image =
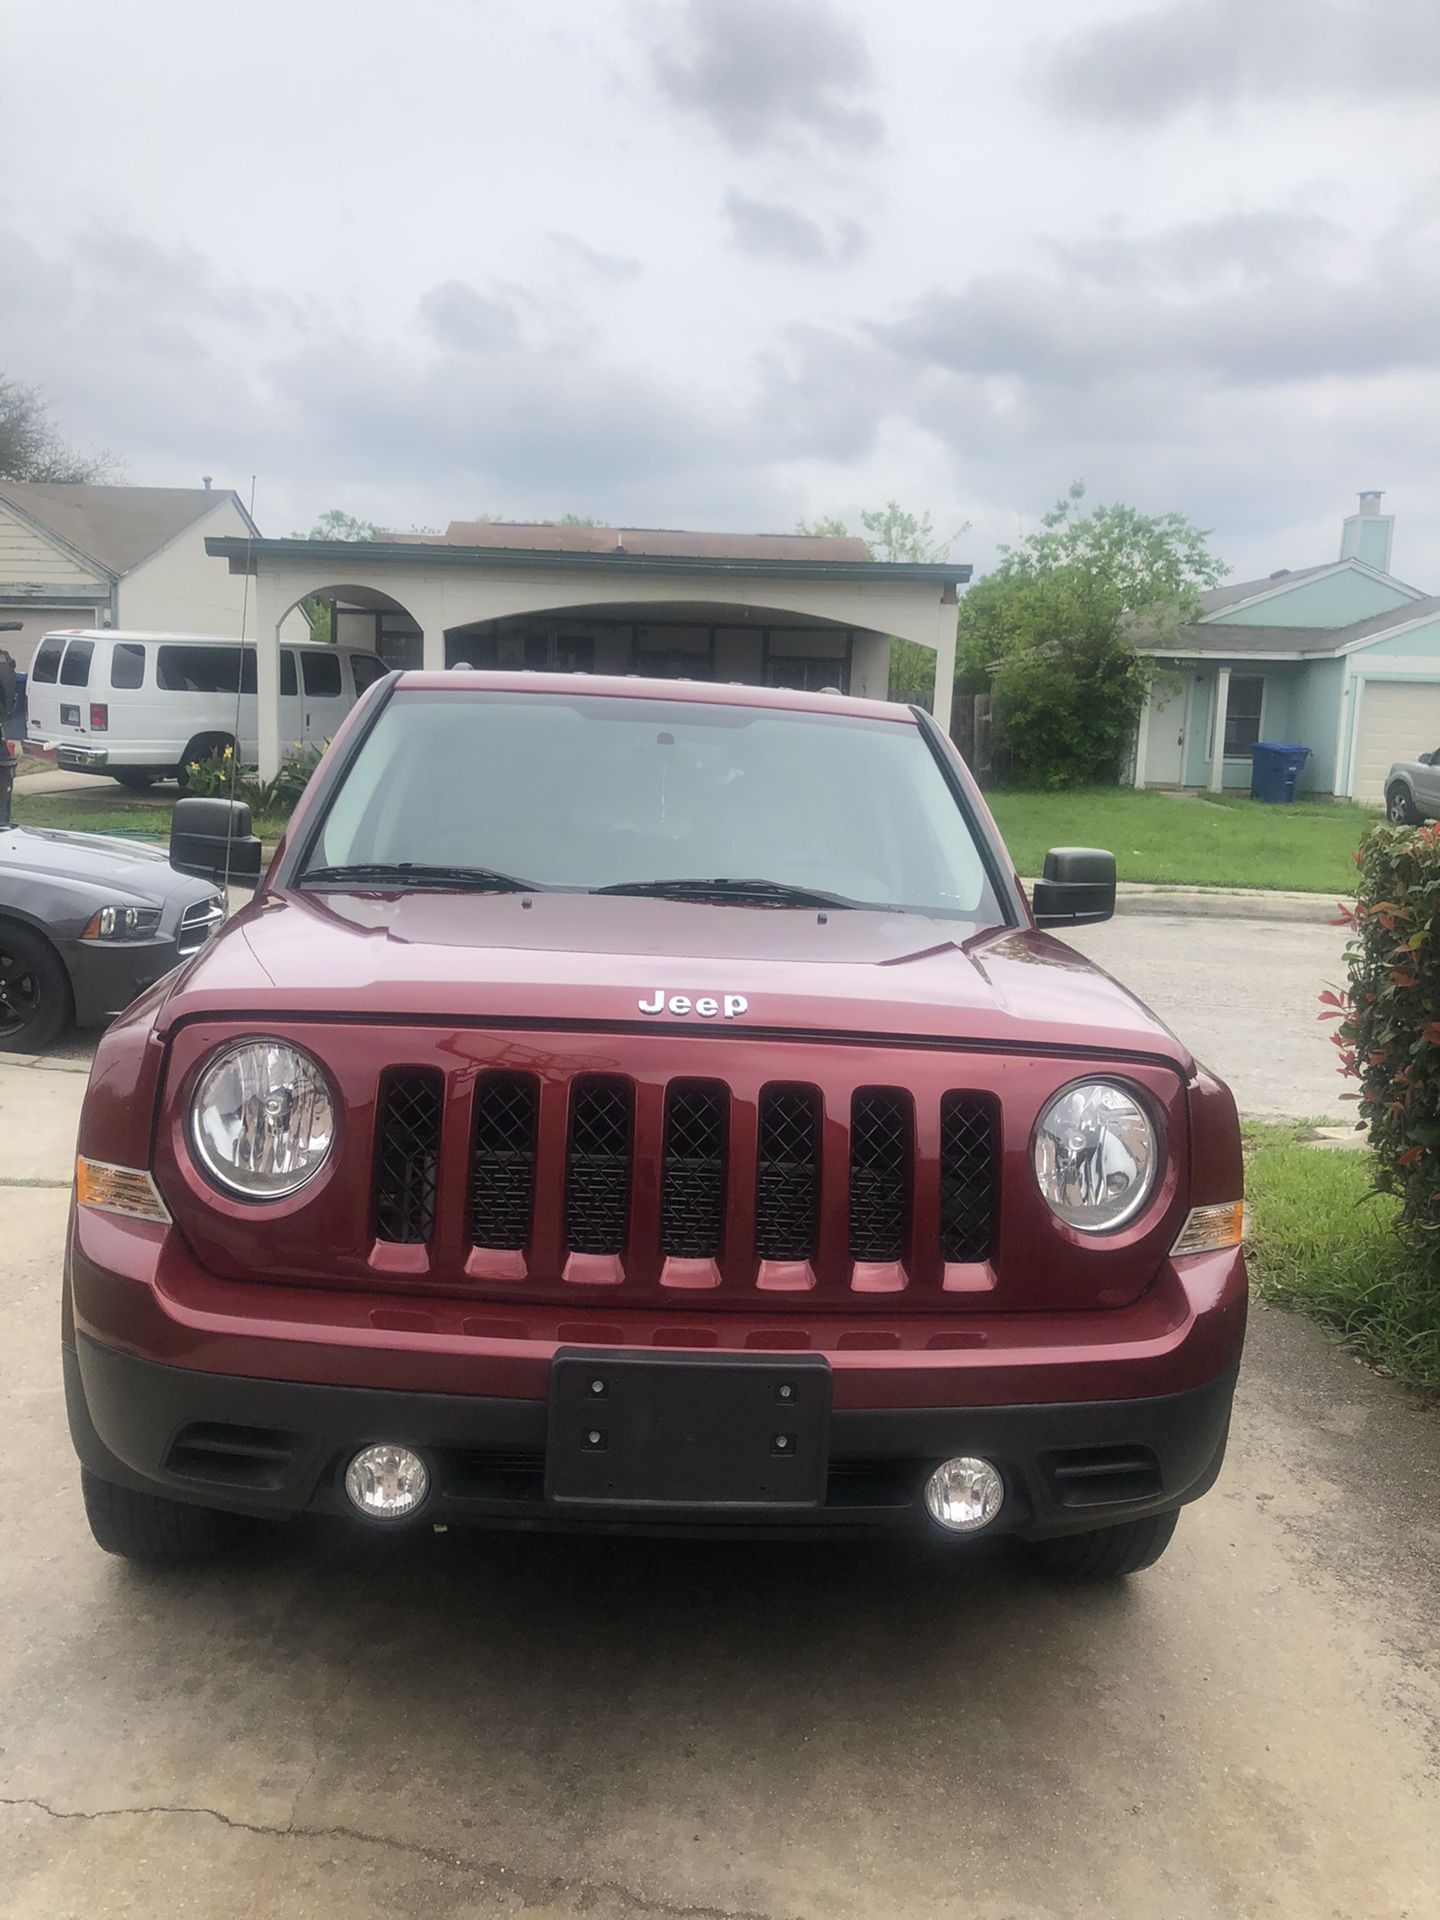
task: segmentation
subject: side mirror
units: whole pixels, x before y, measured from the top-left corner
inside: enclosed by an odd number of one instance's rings
[[[193,797],[180,799],[173,809],[170,842],[170,864],[178,872],[224,885],[257,888],[261,872],[262,842],[253,834],[250,809],[246,804],[222,799]]]
[[[1043,877],[1034,884],[1032,910],[1037,927],[1072,926],[1107,921],[1115,912],[1117,882],[1115,857],[1111,852],[1088,848],[1052,848],[1045,857]]]
[[[1434,764],[1436,755],[1432,752],[1421,752],[1416,757],[1417,764],[1426,765],[1430,765]]]

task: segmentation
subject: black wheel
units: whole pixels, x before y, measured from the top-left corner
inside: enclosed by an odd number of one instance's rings
[[[34,1054],[49,1045],[68,1024],[73,1014],[68,976],[57,954],[43,938],[28,928],[0,920],[0,1050]]]
[[[1037,1572],[1083,1581],[1104,1581],[1131,1575],[1152,1566],[1163,1555],[1174,1533],[1179,1515],[1173,1511],[1088,1532],[1029,1544],[1025,1550]]]
[[[1397,783],[1388,790],[1386,797],[1386,812],[1388,820],[1395,825],[1413,826],[1421,823],[1422,815],[1415,806],[1412,796],[1403,784]]]
[[[113,778],[123,787],[131,791],[144,792],[152,786],[155,777],[148,769],[132,768],[116,768],[110,770]]]
[[[175,770],[175,777],[182,793],[187,792],[189,785],[189,767],[192,763],[206,759],[229,748],[233,751],[235,747],[234,737],[227,734],[216,733],[198,736],[191,740]]]
[[[81,1469],[82,1489],[87,1519],[96,1544],[106,1552],[124,1558],[163,1563],[175,1563],[212,1557],[223,1550],[230,1536],[229,1517],[213,1510],[130,1490],[102,1480],[87,1469]]]

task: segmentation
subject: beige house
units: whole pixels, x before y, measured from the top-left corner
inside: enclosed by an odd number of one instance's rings
[[[206,536],[252,538],[258,532],[236,493],[227,489],[0,482],[0,621],[21,623],[1,640],[24,672],[43,633],[56,628],[102,626],[240,636],[246,581],[230,576],[206,555]],[[286,638],[304,638],[309,626],[297,611],[288,624]]]
[[[263,776],[272,775],[281,761],[278,636],[302,599],[313,595],[332,604],[335,638],[375,648],[391,665],[606,672],[840,690],[882,699],[887,695],[891,636],[908,639],[935,653],[935,713],[948,726],[956,644],[956,589],[971,577],[969,565],[874,563],[859,539],[454,522],[443,536],[394,536],[358,543],[250,539],[215,532],[206,538],[206,550],[236,575],[253,575],[253,632],[259,636],[260,764]]]

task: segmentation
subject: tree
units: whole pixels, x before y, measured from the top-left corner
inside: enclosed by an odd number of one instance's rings
[[[1228,570],[1210,552],[1206,535],[1179,512],[1150,517],[1118,502],[1081,514],[1085,486],[1078,481],[1042,520],[1041,528],[1014,547],[1001,547],[998,567],[965,594],[960,617],[961,658],[966,671],[989,674],[995,698],[997,723],[1023,783],[1055,788],[1117,781],[1130,748],[1153,668],[1135,641],[1160,638],[1199,613],[1199,590],[1217,583]]]
[[[35,482],[99,484],[115,480],[119,474],[119,460],[108,451],[93,455],[82,455],[65,444],[49,416],[49,404],[40,389],[0,375],[0,479]]]
[[[956,540],[968,531],[969,523],[963,523],[949,539],[937,538],[929,510],[916,516],[892,499],[881,508],[862,511],[860,517],[870,557],[885,562],[933,563],[947,559]],[[890,698],[929,705],[933,694],[935,672],[933,652],[916,643],[892,637],[889,682]],[[828,516],[812,522],[797,521],[796,533],[813,536],[850,537],[850,529],[839,516]]]
[[[292,537],[316,541],[347,542],[374,541],[382,538],[385,530],[376,523],[358,518],[338,509],[331,509],[321,515],[308,534],[296,533]]]

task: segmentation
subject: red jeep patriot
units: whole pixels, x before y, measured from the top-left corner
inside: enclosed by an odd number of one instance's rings
[[[1030,908],[964,763],[923,711],[827,695],[629,679],[458,673],[391,675],[363,698],[327,753],[263,879],[247,810],[220,800],[184,799],[173,815],[172,860],[182,871],[258,884],[256,898],[207,949],[136,1002],[99,1044],[81,1122],[62,1329],[70,1420],[95,1539],[119,1554],[173,1559],[218,1547],[232,1515],[351,1514],[373,1528],[461,1523],[744,1531],[927,1529],[935,1538],[1012,1534],[1046,1565],[1096,1577],[1133,1573],[1161,1555],[1181,1506],[1210,1488],[1222,1458],[1246,1312],[1239,1139],[1232,1097],[1134,997],[1041,928],[1106,918],[1114,910],[1114,858],[1084,848],[1052,851]]]

